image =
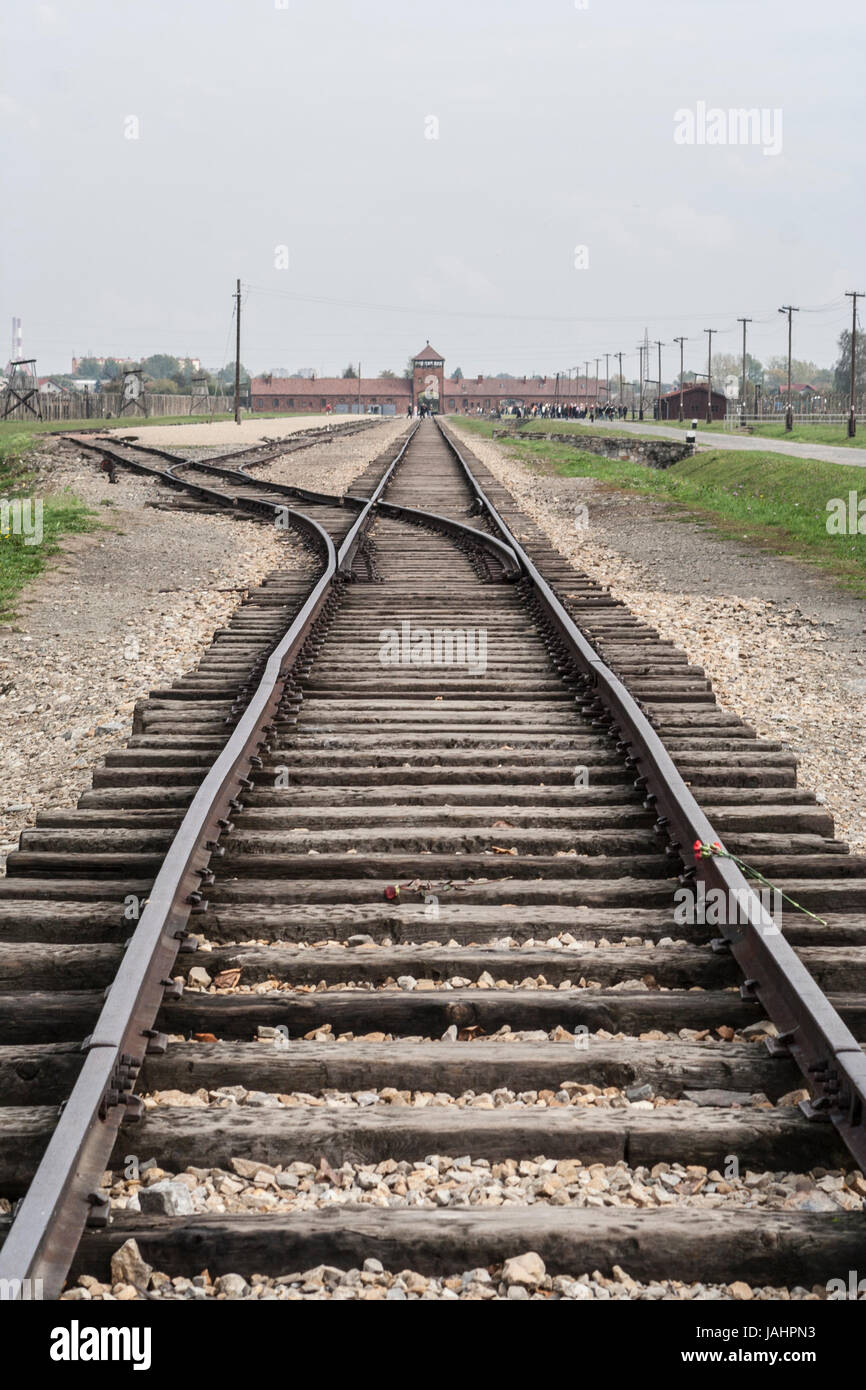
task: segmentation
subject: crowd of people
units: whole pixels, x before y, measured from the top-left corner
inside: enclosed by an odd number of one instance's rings
[[[629,410],[627,406],[608,404],[579,405],[558,403],[533,404],[530,408],[516,403],[489,411],[490,418],[500,418],[505,415],[511,415],[518,419],[569,419],[594,421],[603,419],[608,421],[628,419]],[[437,412],[422,401],[414,407],[409,403],[406,412],[408,418],[427,418]],[[483,407],[479,405],[475,412],[479,417],[485,413]]]
[[[575,404],[558,402],[550,404],[546,403],[541,405],[533,404],[530,408],[516,404],[500,412],[500,414],[511,413],[520,419],[587,419],[591,422],[603,419],[608,420],[627,419],[628,409],[624,405],[603,404],[594,404],[579,406]]]

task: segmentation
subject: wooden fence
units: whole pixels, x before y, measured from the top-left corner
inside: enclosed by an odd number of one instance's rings
[[[78,421],[97,418],[123,418],[131,421],[142,418],[142,410],[131,407],[121,416],[121,396],[119,392],[59,394],[40,392],[38,398],[32,397],[29,404],[40,410],[45,421]],[[211,414],[228,413],[234,409],[233,399],[225,396],[212,396],[206,399],[189,395],[159,394],[147,394],[143,397],[147,416],[188,416],[206,418]],[[32,421],[36,418],[28,406],[17,404],[6,418],[18,421]],[[0,418],[6,408],[6,391],[0,393]]]

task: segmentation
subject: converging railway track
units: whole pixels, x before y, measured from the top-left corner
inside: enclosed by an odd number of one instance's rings
[[[0,1276],[43,1280],[49,1297],[80,1274],[111,1284],[110,1262],[134,1240],[143,1262],[126,1258],[127,1282],[148,1297],[181,1297],[237,1270],[313,1292],[371,1260],[397,1273],[396,1296],[419,1296],[427,1277],[473,1272],[475,1297],[538,1286],[537,1256],[563,1297],[588,1273],[668,1289],[661,1281],[808,1289],[864,1265],[866,863],[833,838],[832,818],[797,782],[794,758],[719,707],[705,675],[600,585],[569,567],[480,462],[442,425],[424,420],[378,458],[342,498],[257,479],[245,470],[261,456],[199,460],[101,439],[85,446],[115,467],[134,467],[185,504],[255,515],[304,546],[304,568],[275,573],[243,603],[192,672],[139,705],[127,748],[109,755],[76,809],[42,813],[0,879],[0,1193],[18,1206],[6,1222]],[[733,859],[692,850],[717,842],[806,910],[784,905],[781,933]],[[148,1283],[144,1262],[177,1282]],[[329,1266],[305,1284],[297,1272]]]

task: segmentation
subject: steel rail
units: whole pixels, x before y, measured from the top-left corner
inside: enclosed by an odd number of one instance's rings
[[[273,482],[251,476],[241,470],[228,468],[207,462],[195,462],[184,460],[184,464],[199,471],[212,474],[218,477],[240,481],[244,485],[324,505],[339,507],[346,505],[362,507],[366,499],[356,497],[351,494],[327,494],[293,485]],[[173,469],[168,470],[174,476]],[[186,481],[180,477],[177,481]]]
[[[359,514],[343,541],[338,558],[338,569],[344,573],[349,571],[361,540],[362,533],[366,526],[371,515],[398,467],[404,461],[408,448],[420,426],[420,420],[414,425],[394,459],[374,489],[364,508]]]
[[[202,782],[166,854],[90,1037],[81,1045],[86,1059],[29,1189],[23,1199],[0,1254],[0,1278],[42,1280],[45,1297],[57,1297],[88,1217],[99,1222],[104,1200],[96,1190],[121,1122],[128,1114],[136,1119],[140,1105],[131,1090],[146,1053],[164,1051],[165,1040],[152,1027],[166,992],[178,994],[169,974],[184,940],[191,911],[205,909],[201,890],[221,834],[230,827],[230,814],[266,739],[280,702],[293,659],[326,601],[338,565],[334,542],[317,523],[298,513],[295,520],[316,535],[325,552],[324,570],[289,629],[269,657],[260,682],[227,743]]]
[[[692,866],[694,844],[724,844],[687,786],[655,729],[638,703],[586,639],[483,490],[449,430],[437,420],[442,436],[462,469],[475,498],[519,558],[539,604],[599,701],[599,712],[619,730],[618,748],[638,771],[636,785],[646,793],[646,804],[658,813],[656,828],[667,835],[687,866],[680,882],[694,886],[700,874],[708,889],[722,889],[727,907],[719,946],[730,950],[746,978],[740,993],[759,1001],[778,1030],[778,1038],[767,1040],[771,1053],[789,1055],[803,1073],[812,1097],[800,1105],[809,1119],[830,1119],[861,1168],[866,1167],[866,1060],[863,1050],[768,913],[741,870],[730,860],[713,855]]]
[[[345,505],[363,506],[365,499],[357,498],[350,494],[341,495],[329,494],[297,486],[270,481],[247,474],[243,468],[230,468],[219,463],[218,459],[232,456],[222,455],[203,460],[190,459],[164,450],[137,443],[128,443],[124,447],[155,455],[170,461],[170,468],[164,472],[151,470],[159,476],[173,479],[193,489],[198,485],[188,483],[186,479],[177,476],[174,469],[182,467],[214,475],[219,478],[237,480],[247,486],[320,504],[338,507]],[[104,447],[101,452],[110,454],[118,461],[134,464],[134,460],[125,460]],[[280,456],[278,451],[256,461],[263,463]],[[310,441],[303,447],[308,447],[317,441]]]
[[[268,659],[258,685],[227,742],[200,785],[165,856],[92,1033],[81,1046],[86,1058],[32,1181],[19,1206],[0,1253],[0,1277],[19,1290],[38,1280],[44,1297],[57,1298],[86,1224],[107,1224],[109,1201],[98,1188],[123,1119],[139,1119],[143,1107],[133,1088],[146,1054],[164,1052],[168,1040],[153,1027],[165,997],[178,997],[181,988],[169,977],[179,951],[190,942],[185,932],[191,914],[207,909],[202,888],[211,877],[210,858],[223,852],[218,839],[231,828],[230,812],[242,808],[239,793],[250,786],[249,775],[267,744],[295,658],[332,593],[336,578],[351,562],[378,499],[405,454],[415,432],[414,428],[355,520],[339,551],[321,525],[301,512],[289,512],[293,523],[316,538],[325,551],[325,568],[295,619]],[[260,503],[254,506],[277,511],[275,504]],[[169,476],[140,463],[145,471]]]
[[[217,491],[175,475],[173,469],[181,465],[191,467],[223,477],[236,478],[246,485],[323,505],[344,506],[344,498],[283,484],[271,484],[262,479],[252,478],[237,470],[222,469],[214,465],[192,462],[148,446],[126,445],[168,459],[172,466],[168,469],[160,469],[139,459],[125,457],[108,445],[70,439],[77,447],[102,455],[120,465],[154,478],[171,487],[185,490],[198,497],[222,506],[248,510],[258,514],[274,511],[272,504]],[[347,496],[349,505],[363,506],[365,500]]]
[[[360,512],[338,552],[320,525],[301,512],[292,517],[325,547],[326,561],[322,575],[266,664],[264,674],[230,738],[198,790],[167,853],[91,1036],[84,1042],[85,1063],[0,1253],[0,1277],[11,1280],[42,1279],[45,1296],[58,1295],[88,1217],[97,1224],[107,1222],[108,1200],[97,1188],[123,1119],[140,1113],[141,1102],[132,1092],[145,1052],[163,1051],[167,1041],[153,1027],[162,1000],[179,990],[169,977],[191,914],[206,908],[202,892],[221,834],[231,829],[230,813],[238,809],[260,750],[266,747],[294,660],[361,541],[364,529],[382,504],[381,496],[414,436],[414,429]],[[700,863],[706,881],[724,888],[744,907],[745,922],[727,922],[722,930],[746,976],[745,994],[759,999],[782,1032],[775,1045],[791,1053],[818,1094],[811,1111],[831,1119],[861,1166],[866,1155],[863,1126],[866,1062],[857,1043],[764,910],[740,871],[729,861],[714,858]],[[581,633],[479,485],[453,440],[442,432],[479,503],[523,569],[533,598],[597,696],[603,723],[616,724],[626,761],[640,772],[636,783],[659,814],[657,822],[687,861],[694,841],[711,842],[718,838],[642,710]],[[417,512],[418,519],[471,531],[450,519]]]
[[[447,516],[380,500],[377,504],[378,511],[410,524],[433,526],[459,542],[468,543],[481,549],[497,560],[502,567],[504,578],[511,583],[519,580],[523,573],[520,562],[512,547],[489,533],[478,530]]]
[[[339,507],[348,505],[361,508],[370,500],[347,492],[343,494],[328,494],[294,485],[272,482],[252,476],[239,469],[223,467],[210,460],[195,461],[149,446],[129,443],[123,446],[166,459],[172,466],[166,470],[159,469],[138,459],[124,457],[109,445],[78,440],[64,434],[62,438],[78,447],[103,455],[120,465],[156,478],[171,486],[180,487],[226,505],[242,506],[249,503],[251,509],[259,509],[254,499],[246,499],[210,491],[175,474],[174,469],[183,466],[220,477],[237,480],[248,486],[318,504]]]

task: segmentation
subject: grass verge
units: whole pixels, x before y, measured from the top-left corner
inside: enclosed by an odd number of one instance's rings
[[[583,421],[560,419],[538,419],[522,421],[512,420],[507,418],[492,422],[472,417],[455,416],[450,417],[473,432],[486,432],[490,429],[514,429],[527,436],[539,434],[558,433],[595,436],[616,435],[618,424],[626,423],[638,425],[637,421],[591,423],[587,420]],[[658,441],[659,437],[658,433],[648,431],[640,433],[627,431],[628,440],[641,439]]]
[[[631,462],[605,458],[569,445],[529,439],[499,441],[514,457],[532,469],[573,477],[594,478],[612,487],[652,496],[675,506],[683,517],[699,518],[721,534],[749,542],[772,553],[817,565],[846,587],[866,596],[866,486],[857,491],[851,484],[858,475],[847,466],[757,451],[705,450],[662,471]],[[853,492],[861,530],[853,534],[830,534],[827,528],[838,509],[850,520],[850,496]],[[490,438],[495,425],[483,421],[459,422],[472,433]],[[827,510],[835,498],[844,506]]]
[[[27,464],[27,454],[37,441],[33,432],[22,430],[19,423],[16,431],[3,431],[0,435],[0,503],[4,504],[0,521],[0,622],[8,622],[14,615],[14,602],[23,587],[40,573],[51,555],[57,552],[62,534],[86,532],[98,524],[93,512],[69,492],[51,493],[42,496],[34,495],[32,473]]]

